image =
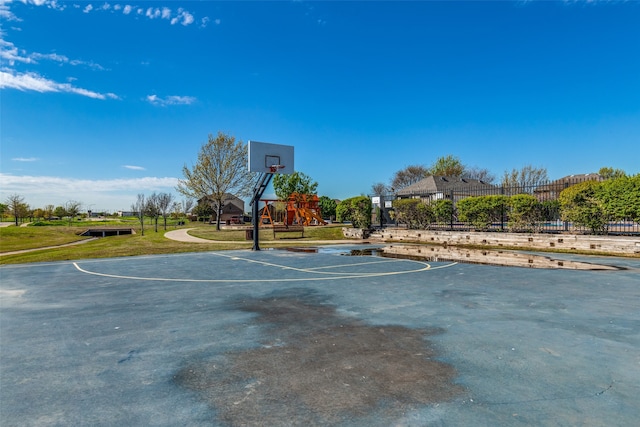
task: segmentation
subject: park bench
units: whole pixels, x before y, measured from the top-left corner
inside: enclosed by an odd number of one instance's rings
[[[276,237],[276,233],[288,233],[297,232],[301,233],[301,237],[304,237],[304,226],[300,225],[273,225],[274,240]]]

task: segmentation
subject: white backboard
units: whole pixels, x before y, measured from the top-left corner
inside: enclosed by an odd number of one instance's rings
[[[253,172],[272,173],[272,167],[276,166],[280,166],[275,173],[290,174],[294,172],[294,148],[293,146],[251,141],[248,141],[248,171]]]

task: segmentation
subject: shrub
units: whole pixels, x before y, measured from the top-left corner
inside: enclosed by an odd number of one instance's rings
[[[541,207],[539,202],[534,196],[527,194],[520,194],[509,197],[508,202],[509,207],[508,224],[509,231],[533,231],[538,228],[538,224],[541,218]]]
[[[625,220],[640,221],[640,174],[632,177],[623,176],[623,177],[608,180],[601,183],[596,194],[597,198],[602,201],[603,205],[608,217],[612,220]]]
[[[491,226],[493,222],[501,222],[508,202],[508,197],[501,195],[491,195],[487,196],[470,197],[460,200],[457,204],[459,219],[470,223],[478,230],[486,230]]]
[[[450,223],[453,219],[455,213],[453,204],[452,200],[448,199],[439,199],[432,203],[432,206],[435,217],[436,222],[441,223]]]
[[[561,211],[560,202],[557,200],[547,200],[540,203],[540,221],[556,221],[561,219]]]
[[[430,224],[435,221],[435,215],[431,206],[423,202],[419,199],[401,199],[393,201],[393,205],[395,212],[397,221],[406,224],[410,228],[420,228],[422,229],[429,228]]]
[[[372,207],[371,200],[366,196],[358,196],[352,198],[346,199],[340,202],[336,208],[336,218],[338,222],[351,221],[354,227],[357,228],[368,229],[371,225],[371,219]]]
[[[560,193],[559,198],[563,220],[573,222],[577,225],[583,226],[589,229],[595,234],[601,234],[606,233],[609,219],[601,195],[602,183],[595,181],[587,181],[570,186]]]

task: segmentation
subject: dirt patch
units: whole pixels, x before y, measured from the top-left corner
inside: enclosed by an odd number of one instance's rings
[[[174,377],[180,385],[198,392],[216,411],[220,421],[233,425],[291,425],[336,423],[381,411],[385,417],[395,417],[415,407],[448,400],[462,392],[462,388],[452,383],[456,373],[451,366],[435,360],[435,351],[424,338],[441,330],[414,330],[400,326],[372,326],[338,313],[325,297],[313,291],[298,289],[270,295],[264,298],[241,298],[235,301],[235,308],[257,314],[253,321],[264,326],[265,337],[261,347],[225,355],[225,359],[196,364],[184,368]]]

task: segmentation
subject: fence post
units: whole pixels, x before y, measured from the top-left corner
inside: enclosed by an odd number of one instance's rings
[[[452,202],[452,210],[450,216],[450,231],[453,231],[453,226],[454,228],[453,222],[454,224],[455,208],[454,195],[453,190],[450,190],[450,198]]]
[[[504,200],[501,204],[501,231],[504,231],[505,213],[505,211]],[[505,193],[504,189],[504,185],[501,185],[501,195],[505,196],[504,195]]]

